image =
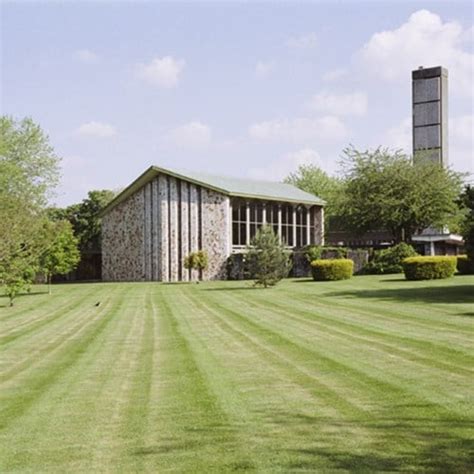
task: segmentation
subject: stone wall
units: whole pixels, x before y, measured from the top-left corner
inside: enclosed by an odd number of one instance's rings
[[[227,259],[232,252],[230,199],[226,195],[165,174],[161,174],[146,184],[137,192],[119,204],[103,217],[103,279],[110,281],[177,281],[226,279],[227,275],[226,266]],[[311,209],[312,239],[317,245],[323,244],[324,226],[323,207],[313,205]],[[207,253],[209,260],[208,268],[202,272],[184,268],[184,261],[187,255],[201,249]]]
[[[325,231],[324,226],[324,207],[320,206],[315,206],[312,208],[314,223],[313,227],[314,237],[314,245],[324,245],[324,235]]]
[[[225,278],[225,263],[230,251],[229,198],[221,194],[179,179],[163,174],[148,183],[139,191],[118,205],[103,217],[103,269],[104,281],[178,281],[220,279]],[[209,257],[209,268],[200,275],[198,271],[184,268],[184,260],[187,255],[200,249],[206,251]]]
[[[202,249],[208,254],[209,260],[209,264],[208,269],[204,271],[203,276],[204,280],[222,279],[226,279],[226,261],[231,252],[230,239],[230,213],[229,199],[227,196],[208,189],[202,188],[201,203],[202,201]]]
[[[144,256],[144,194],[143,188],[125,201],[119,204],[103,217],[102,222],[102,279],[106,281],[141,281],[145,279]]]

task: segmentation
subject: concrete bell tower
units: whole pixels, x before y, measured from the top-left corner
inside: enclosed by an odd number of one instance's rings
[[[419,67],[419,69],[412,71],[412,122],[413,154],[414,160],[429,160],[440,164],[444,166],[448,166],[448,70],[439,66],[428,68]]]

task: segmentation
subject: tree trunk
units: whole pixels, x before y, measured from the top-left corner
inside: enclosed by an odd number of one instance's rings
[[[47,276],[48,290],[48,294],[51,295],[51,281],[52,277],[51,274],[48,274]]]

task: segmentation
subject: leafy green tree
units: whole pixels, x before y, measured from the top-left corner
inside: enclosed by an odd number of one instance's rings
[[[462,210],[464,210],[465,214],[461,227],[461,231],[464,238],[466,253],[472,267],[474,268],[474,188],[470,185],[466,185],[460,197],[459,203]]]
[[[50,145],[48,138],[37,124],[28,118],[18,121],[3,115],[0,119],[0,282],[4,285],[11,304],[18,293],[26,289],[33,279],[39,257],[47,245],[43,231],[44,220],[44,208],[59,177],[59,159]]]
[[[0,187],[1,193],[27,202],[30,207],[37,209],[43,209],[51,195],[52,191],[59,181],[59,159],[49,142],[49,138],[42,130],[40,126],[34,123],[29,117],[19,121],[7,116],[0,116],[0,123]]]
[[[110,190],[93,190],[88,193],[88,197],[80,203],[72,205],[64,209],[58,208],[49,209],[49,216],[54,220],[68,220],[71,224],[74,230],[74,234],[78,239],[81,252],[94,251],[100,251],[101,247],[101,220],[99,216],[100,212],[104,209],[115,196],[115,192]]]
[[[51,294],[51,282],[52,276],[57,274],[63,275],[75,269],[80,259],[80,254],[78,248],[78,239],[74,236],[71,224],[67,221],[50,222],[46,224],[46,233],[52,236],[48,240],[50,244],[41,256],[39,260],[39,269],[45,274],[47,281],[49,294]]]
[[[290,257],[280,242],[278,237],[274,232],[272,226],[264,225],[257,232],[251,243],[247,248],[247,254],[246,258],[249,271],[252,276],[255,280],[255,284],[263,286],[265,288],[276,285],[281,279],[287,277],[291,268]]]
[[[346,226],[360,233],[377,229],[388,229],[396,242],[410,242],[413,235],[429,227],[442,228],[448,225],[453,231],[459,223],[461,216],[456,201],[462,187],[462,175],[437,164],[422,161],[413,164],[410,158],[402,152],[379,148],[373,151],[360,152],[351,147],[344,150],[342,166],[345,183],[343,197],[341,204],[341,214]]]
[[[326,219],[330,218],[338,214],[339,206],[339,198],[342,191],[343,183],[341,179],[329,175],[323,170],[315,165],[310,164],[308,165],[300,165],[296,171],[289,174],[284,180],[285,183],[291,184],[302,190],[319,197],[326,201],[325,212]]]
[[[26,249],[21,249],[21,252],[10,256],[4,259],[0,263],[0,283],[4,286],[5,292],[9,299],[10,306],[13,306],[15,298],[21,293],[29,290],[37,270],[37,256],[35,251],[31,252]]]
[[[418,255],[414,248],[410,245],[403,242],[389,248],[375,251],[372,260],[364,266],[363,273],[368,274],[390,274],[403,272],[403,268],[402,263],[405,258],[413,257]]]

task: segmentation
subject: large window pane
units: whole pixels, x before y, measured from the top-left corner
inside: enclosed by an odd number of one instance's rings
[[[239,235],[240,233],[239,245],[245,245],[246,243],[246,225],[245,223],[243,224],[239,224],[240,230]]]
[[[232,241],[233,245],[239,245],[239,230],[238,225],[237,223],[233,223],[232,226]]]

